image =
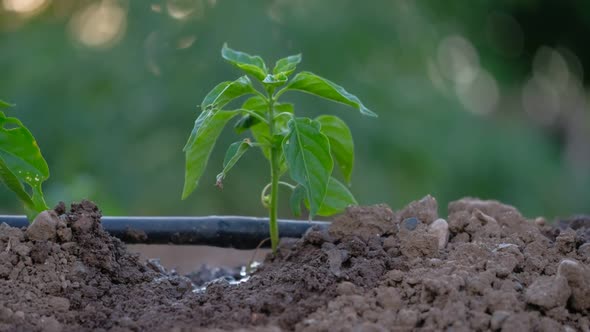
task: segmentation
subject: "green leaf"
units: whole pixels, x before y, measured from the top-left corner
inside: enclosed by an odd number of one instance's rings
[[[266,65],[263,60],[260,56],[252,56],[246,53],[234,50],[228,47],[227,44],[224,44],[221,53],[223,58],[231,63],[243,71],[253,76],[259,80],[263,81],[267,75],[267,69]]]
[[[2,182],[18,196],[23,202],[27,208],[32,210],[37,213],[42,211],[48,209],[43,198],[41,187],[43,182],[49,177],[49,170],[46,162],[42,155],[38,145],[32,134],[18,119],[11,117],[6,117],[4,113],[0,111],[0,154],[1,166],[0,175]],[[31,187],[33,192],[32,196],[27,193],[23,185],[24,182]]]
[[[247,76],[243,76],[234,81],[229,81],[220,83],[209,92],[204,99],[201,105],[203,111],[214,109],[221,109],[228,103],[234,99],[244,95],[251,94],[255,92],[250,80]]]
[[[229,171],[252,145],[249,139],[244,139],[244,140],[232,143],[229,147],[226,153],[223,164],[223,168],[222,172],[217,175],[217,181],[216,185],[219,187],[223,186],[222,182],[226,176]]]
[[[345,185],[340,182],[334,178],[332,176],[329,181],[327,192],[324,200],[322,204],[317,213],[318,215],[323,216],[330,216],[344,211],[346,207],[358,204],[356,200],[352,194]],[[306,206],[310,205],[306,202]]]
[[[247,130],[258,123],[262,121],[258,118],[249,114],[247,114],[243,116],[235,123],[234,128],[237,134],[240,134]]]
[[[185,199],[197,188],[199,180],[203,173],[214,145],[222,130],[229,120],[239,113],[236,111],[217,111],[207,110],[202,112],[195,122],[194,128],[184,149],[186,158],[185,179],[182,199]]]
[[[305,188],[301,185],[297,185],[293,191],[292,191],[289,202],[290,202],[290,207],[292,212],[294,216],[298,217],[301,216],[301,204],[304,202],[306,193]]]
[[[288,78],[284,73],[279,73],[277,74],[268,74],[262,82],[265,86],[277,87],[283,85],[287,82]]]
[[[253,96],[245,101],[242,105],[242,108],[258,112],[262,114],[268,110],[268,103],[266,99],[261,96]]]
[[[352,135],[350,130],[344,121],[335,116],[329,115],[323,115],[316,118],[316,121],[320,122],[321,126],[321,132],[327,136],[330,142],[330,147],[332,156],[337,163],[343,175],[346,182],[350,185],[354,161],[354,147]]]
[[[0,158],[0,181],[5,184],[8,188],[16,194],[18,198],[22,201],[24,205],[30,208],[34,206],[31,198],[24,188],[20,181],[8,167],[2,158]]]
[[[189,147],[193,144],[197,136],[198,131],[206,120],[210,117],[211,117],[214,112],[213,110],[208,110],[210,111],[204,111],[200,113],[196,120],[192,131],[187,142],[183,148],[183,152],[186,152]]]
[[[330,176],[326,196],[319,210],[317,211],[317,215],[324,216],[330,216],[344,211],[349,206],[358,204],[355,198],[345,185],[334,178]],[[290,204],[292,211],[295,216],[301,216],[301,203],[304,203],[309,210],[309,202],[306,198],[304,188],[299,184],[292,193],[290,199]]]
[[[267,112],[268,108],[267,100],[261,96],[255,96],[248,99],[243,103],[241,108],[252,111],[264,117],[264,114]],[[234,126],[235,130],[239,134],[261,122],[258,118],[249,114],[246,114],[238,120]]]
[[[310,203],[310,218],[316,215],[326,195],[329,180],[333,167],[333,162],[330,152],[329,140],[320,130],[320,123],[308,118],[297,118],[289,120],[288,125],[290,131],[283,141],[283,149],[292,179],[306,188],[306,196]]]
[[[377,117],[377,115],[364,106],[358,97],[354,96],[338,85],[326,79],[309,72],[300,72],[295,76],[283,90],[279,91],[277,95],[279,95],[289,90],[298,90],[341,103],[351,106],[359,110],[361,114],[373,117]]]
[[[13,106],[13,105],[10,104],[1,100],[0,101],[0,110]]]
[[[294,105],[290,103],[276,103],[274,106],[275,113],[289,113],[293,114],[294,112]]]
[[[235,126],[236,132],[241,133],[247,129],[250,129],[255,140],[256,141],[265,145],[266,146],[262,146],[262,151],[266,158],[270,159],[270,146],[274,141],[270,136],[269,128],[267,124],[262,122],[257,118],[247,114],[238,121]],[[260,96],[254,96],[245,101],[241,108],[255,112],[265,117],[268,111],[268,105],[266,100]],[[290,118],[286,116],[282,116],[275,120],[275,130],[280,133],[283,133],[287,131],[287,122]],[[293,105],[289,103],[276,103],[274,106],[275,114],[282,113],[288,113],[293,114]],[[277,138],[282,142],[283,136]]]
[[[297,55],[292,55],[281,59],[277,61],[273,70],[273,74],[283,73],[287,76],[291,74],[295,70],[297,65],[301,62],[302,58],[301,54],[295,54]]]

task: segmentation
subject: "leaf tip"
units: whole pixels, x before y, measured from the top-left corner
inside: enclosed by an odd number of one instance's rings
[[[375,118],[378,118],[378,114],[377,114],[365,107],[362,107],[361,109],[361,113],[364,115]]]
[[[182,195],[181,198],[182,200],[186,200],[190,195],[196,188],[198,184],[198,181],[197,181],[192,185],[185,181],[185,182]]]
[[[0,100],[0,109],[8,108],[10,107],[14,107],[15,105],[16,104],[11,104],[6,102],[2,100]]]

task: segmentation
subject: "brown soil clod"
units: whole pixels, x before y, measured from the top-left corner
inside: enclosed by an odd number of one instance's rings
[[[123,243],[105,233],[100,225],[100,210],[88,200],[74,205],[68,212],[63,204],[47,212],[25,231],[0,224],[0,331],[74,331],[99,329],[105,331],[233,330],[280,331],[411,331],[415,330],[524,331],[588,330],[590,305],[590,245],[586,240],[590,225],[578,217],[552,228],[547,223],[525,219],[515,208],[497,202],[467,198],[449,204],[449,218],[439,218],[435,198],[428,196],[395,213],[385,205],[350,208],[336,219],[328,231],[312,228],[300,239],[283,239],[277,253],[267,257],[264,263],[247,281],[236,283],[224,278],[208,283],[205,291],[198,288],[209,279],[222,276],[210,267],[191,275],[192,280],[167,271],[156,261],[143,262],[127,251]]]

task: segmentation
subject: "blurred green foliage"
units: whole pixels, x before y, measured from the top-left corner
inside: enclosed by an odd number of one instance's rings
[[[0,97],[17,105],[15,111],[36,137],[52,171],[45,189],[49,204],[86,198],[96,201],[107,215],[196,215],[219,214],[262,215],[266,213],[248,188],[264,187],[268,170],[258,166],[262,155],[245,155],[238,170],[224,181],[227,192],[206,189],[207,178],[213,189],[216,174],[221,170],[223,153],[215,153],[202,179],[202,186],[189,200],[181,201],[184,162],[182,150],[202,99],[211,88],[210,82],[229,80],[239,74],[220,60],[219,51],[224,41],[239,49],[271,59],[302,52],[301,69],[317,72],[346,87],[381,116],[377,121],[358,121],[356,113],[345,107],[294,94],[284,96],[300,105],[303,115],[338,114],[351,126],[357,154],[352,189],[361,204],[387,203],[396,208],[431,192],[444,208],[448,202],[467,195],[500,200],[516,206],[529,216],[590,213],[590,171],[586,141],[590,128],[583,78],[587,50],[581,29],[588,31],[588,4],[558,5],[554,2],[478,1],[465,6],[465,1],[403,1],[303,0],[249,1],[227,0],[80,1],[74,0],[0,0]],[[21,213],[20,204],[4,188],[0,192],[0,213]],[[550,85],[527,85],[534,73],[547,73]],[[229,127],[217,147],[221,149],[237,139]],[[280,216],[290,217],[288,206],[282,206]],[[571,37],[572,26],[580,31],[578,39]],[[536,105],[552,113],[537,115]]]

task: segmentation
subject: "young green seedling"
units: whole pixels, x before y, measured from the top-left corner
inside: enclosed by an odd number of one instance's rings
[[[309,72],[301,72],[289,79],[302,59],[300,53],[278,60],[271,72],[261,57],[233,50],[224,45],[221,52],[222,57],[247,74],[234,81],[220,83],[206,95],[201,105],[202,111],[198,117],[184,149],[186,156],[185,180],[182,198],[187,198],[197,187],[215,143],[225,125],[233,118],[239,116],[235,129],[239,133],[249,130],[252,137],[231,144],[224,159],[222,172],[217,176],[216,185],[222,189],[224,179],[242,155],[252,148],[259,148],[270,164],[270,182],[263,189],[261,195],[262,204],[269,209],[271,249],[276,250],[279,239],[277,222],[278,186],[283,184],[292,190],[290,205],[295,215],[300,215],[302,203],[308,208],[310,219],[317,215],[327,216],[343,211],[345,207],[357,203],[346,186],[331,176],[336,162],[346,183],[350,183],[354,159],[353,142],[350,130],[340,118],[330,115],[323,115],[314,119],[295,116],[293,104],[279,102],[279,98],[285,93],[291,91],[300,91],[354,107],[364,115],[376,117],[359,99],[335,83]],[[229,110],[225,108],[235,98],[250,95],[240,108]],[[248,74],[260,82],[263,92],[255,88]],[[295,184],[291,184],[280,180],[287,171]]]
[[[31,222],[38,213],[48,209],[43,197],[42,188],[42,184],[49,176],[48,166],[41,153],[38,145],[31,133],[17,118],[12,117],[8,117],[1,111],[11,106],[11,105],[0,100],[0,181],[16,194],[19,199],[23,202],[27,216]],[[32,194],[28,193],[23,184],[27,184],[31,189]]]

